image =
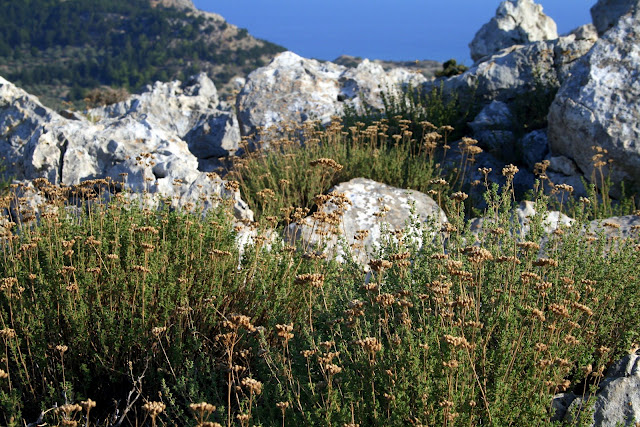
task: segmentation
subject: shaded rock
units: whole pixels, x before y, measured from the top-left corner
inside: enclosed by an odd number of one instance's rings
[[[539,129],[531,132],[525,135],[519,142],[519,150],[521,153],[522,160],[529,169],[533,170],[535,164],[540,162],[545,159],[545,158],[549,152],[547,133],[546,129]]]
[[[575,175],[578,173],[578,169],[573,161],[565,156],[551,156],[547,159],[549,160],[549,165],[548,170],[555,172],[560,173],[567,176]]]
[[[494,17],[477,32],[473,40],[469,45],[472,59],[477,62],[501,50],[512,46],[525,44],[536,41],[551,40],[558,38],[556,23],[543,12],[543,8],[532,0],[506,0],[500,4]]]
[[[514,152],[515,136],[513,132],[513,115],[507,104],[496,100],[485,106],[469,125],[473,131],[474,138],[478,140],[480,147],[498,155],[502,160],[510,162],[514,160]]]
[[[640,386],[640,357],[636,352],[624,357],[615,363],[608,369],[605,377],[601,383],[600,388],[596,395],[590,397],[585,409],[593,411],[590,425],[603,427],[626,426],[635,426],[640,417],[640,394],[638,390]],[[571,422],[586,404],[582,397],[577,397],[571,402],[564,419]]]
[[[237,99],[237,109],[243,135],[252,134],[257,128],[267,128],[280,123],[299,123],[309,120],[317,120],[324,124],[329,123],[332,116],[341,114],[344,110],[345,104],[359,110],[365,104],[378,108],[382,108],[381,92],[393,90],[404,84],[420,85],[427,80],[420,73],[400,70],[387,72],[378,64],[364,60],[355,68],[348,68],[328,62],[322,63],[318,61],[301,57],[292,52],[285,52],[280,54],[268,65],[252,72]]]
[[[638,8],[638,0],[598,0],[596,4],[590,8],[593,23],[597,31],[597,34],[601,36],[607,31],[618,23],[620,17],[628,13],[633,12]]]
[[[637,125],[640,121],[640,56],[640,33],[636,30],[640,25],[640,11],[622,18],[618,24],[597,41],[589,53],[576,63],[570,76],[561,87],[550,109],[548,117],[548,134],[551,151],[556,155],[560,154],[572,158],[587,178],[592,177],[595,151],[591,147],[596,145],[607,152],[601,160],[605,162],[604,173],[608,173],[606,163],[610,158],[613,162],[611,177],[613,182],[628,180],[636,186],[640,185],[640,129]]]
[[[334,230],[338,234],[324,235],[328,229],[316,221],[317,215],[308,217],[302,224],[291,224],[287,232],[289,240],[301,240],[304,246],[310,248],[321,247],[325,244],[328,253],[340,260],[344,258],[344,252],[338,239],[344,239],[345,243],[352,247],[356,260],[365,264],[382,243],[384,229],[390,230],[403,229],[409,225],[412,208],[420,222],[433,225],[438,232],[442,223],[447,221],[446,215],[428,195],[415,191],[396,188],[364,178],[357,178],[335,186],[329,194],[343,193],[349,203],[340,207],[344,212]],[[338,202],[333,201],[320,208],[320,214],[330,214],[339,209]],[[414,228],[413,233],[418,233],[413,237],[420,240],[421,236]],[[355,238],[360,234],[361,239]],[[411,235],[412,230],[406,232]]]

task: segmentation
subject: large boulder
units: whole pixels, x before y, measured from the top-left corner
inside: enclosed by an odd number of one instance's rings
[[[248,135],[260,128],[267,128],[282,123],[299,123],[309,120],[317,120],[323,123],[329,123],[332,116],[342,114],[345,105],[358,109],[366,105],[376,108],[383,108],[381,92],[393,90],[402,84],[411,84],[415,87],[425,82],[426,78],[419,73],[405,70],[393,70],[386,72],[380,64],[364,60],[355,68],[349,68],[328,62],[321,62],[301,57],[292,52],[285,52],[280,54],[268,65],[252,72],[248,77],[245,85],[239,95],[237,101],[238,116],[243,134]]]
[[[198,159],[191,152],[188,145],[177,133],[180,125],[178,120],[168,124],[161,124],[148,108],[149,115],[138,111],[133,107],[122,116],[101,118],[98,114],[87,116],[75,115],[73,119],[68,119],[41,105],[37,99],[0,77],[0,155],[6,159],[7,175],[21,181],[45,178],[53,184],[76,185],[86,180],[110,177],[114,182],[126,182],[126,187],[134,192],[144,192],[152,198],[169,197],[174,205],[200,204],[206,208],[215,205],[223,197],[233,199],[235,212],[240,219],[252,219],[253,215],[236,191],[229,191],[225,186],[225,182],[215,175],[198,171]]]
[[[304,246],[310,248],[324,247],[330,255],[342,259],[344,255],[340,242],[341,239],[352,248],[355,258],[365,264],[382,244],[384,228],[391,231],[404,229],[409,226],[413,210],[419,222],[430,224],[438,232],[442,224],[447,221],[446,215],[433,199],[420,192],[393,187],[364,178],[356,178],[336,186],[330,191],[328,203],[321,204],[318,212],[298,223],[291,224],[286,233],[289,240],[301,240]],[[422,236],[410,227],[406,233],[418,239]],[[337,212],[335,217],[330,215]]]
[[[538,84],[556,86],[564,82],[576,61],[590,50],[595,41],[593,33],[582,27],[568,35],[554,40],[532,42],[525,45],[515,45],[501,51],[472,67],[464,73],[447,79],[424,83],[425,90],[442,89],[444,95],[454,95],[465,101],[483,102],[487,103],[494,100],[507,101],[532,90]]]
[[[638,0],[599,0],[590,10],[593,23],[599,35],[603,35],[608,30],[616,25],[621,16],[634,11],[638,8]]]
[[[614,183],[626,179],[636,186],[640,185],[640,146],[637,142],[640,138],[640,102],[640,34],[637,30],[640,25],[640,10],[621,18],[618,24],[597,41],[589,53],[576,63],[570,76],[561,87],[550,109],[548,117],[548,134],[551,152],[572,158],[588,179],[594,173],[594,162],[599,162],[606,177],[608,170],[608,162],[612,160],[611,177]],[[602,157],[593,159],[599,153]]]
[[[501,50],[512,46],[525,44],[536,41],[552,40],[558,37],[556,24],[552,19],[543,13],[543,8],[532,0],[505,0],[499,6],[494,17],[479,30],[470,44],[471,57],[476,62],[494,54]]]

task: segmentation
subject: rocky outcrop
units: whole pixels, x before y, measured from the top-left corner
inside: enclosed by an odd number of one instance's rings
[[[364,60],[355,68],[348,68],[328,62],[321,63],[315,60],[303,58],[292,52],[284,52],[276,57],[268,66],[260,68],[251,73],[237,99],[238,116],[243,134],[248,135],[260,128],[267,128],[279,123],[298,123],[310,120],[317,120],[323,123],[328,123],[333,115],[342,114],[345,104],[359,110],[364,104],[378,108],[382,107],[381,92],[395,89],[398,85],[411,83],[415,87],[427,80],[418,72],[395,70],[386,73],[381,65]]]
[[[189,123],[199,123],[201,113],[192,107],[177,112],[169,108],[163,110],[154,100],[159,95],[156,91],[102,111],[101,117],[96,109],[87,118],[81,115],[68,119],[42,106],[37,99],[0,77],[0,154],[6,158],[7,175],[19,180],[43,178],[54,184],[74,185],[86,180],[109,177],[116,182],[126,182],[126,186],[134,192],[145,192],[153,197],[158,196],[170,197],[174,205],[200,204],[209,207],[215,205],[222,197],[234,199],[236,213],[239,218],[250,219],[253,215],[236,191],[228,191],[219,177],[198,171],[198,159],[190,150],[189,144],[182,139],[178,133],[188,132]],[[155,86],[156,90],[179,87],[179,82]]]
[[[532,0],[505,0],[499,6],[494,17],[477,32],[473,40],[469,45],[472,59],[477,62],[496,53],[501,50],[512,46],[526,44],[531,42],[556,39],[558,36],[556,24],[552,19],[543,13],[542,6],[537,4]]]
[[[534,42],[524,45],[517,45],[507,48],[477,64],[464,73],[444,80],[437,80],[425,83],[425,90],[430,91],[441,86],[445,95],[455,95],[464,100],[471,100],[475,102],[508,101],[532,89],[537,82],[548,85],[558,85],[565,81],[575,62],[590,50],[594,43],[593,35],[586,31],[575,31],[569,35],[555,40]]]
[[[572,74],[561,87],[550,109],[548,117],[548,132],[550,147],[554,154],[560,154],[573,159],[587,178],[591,177],[596,162],[603,166],[605,177],[608,172],[608,161],[612,161],[611,175],[613,182],[628,180],[640,186],[640,147],[637,142],[640,138],[640,105],[638,101],[640,97],[640,33],[636,30],[640,25],[640,11],[625,16],[596,43],[588,54],[578,61],[572,70]]]
[[[631,12],[635,12],[638,8],[638,0],[599,0],[590,10],[593,23],[599,35],[602,35],[611,28],[614,27],[622,16]]]
[[[301,241],[302,245],[309,249],[324,249],[329,254],[341,260],[345,254],[340,244],[341,240],[350,247],[355,259],[362,263],[368,262],[373,253],[381,245],[385,229],[391,231],[404,229],[409,225],[405,233],[405,243],[411,238],[420,240],[421,234],[409,223],[414,211],[418,221],[433,227],[435,231],[439,231],[442,224],[447,221],[446,215],[433,199],[423,193],[393,187],[364,178],[357,178],[335,186],[329,193],[329,201],[321,206],[316,214],[306,218],[303,222],[291,224],[286,233],[289,240]]]
[[[88,117],[95,118],[130,119],[137,122],[144,121],[154,128],[174,134],[186,142],[192,154],[199,158],[220,157],[235,153],[238,149],[240,138],[239,126],[234,113],[228,108],[221,108],[216,87],[206,74],[202,73],[192,77],[183,83],[176,81],[164,83],[157,82],[140,95],[134,95],[125,101],[88,111]]]

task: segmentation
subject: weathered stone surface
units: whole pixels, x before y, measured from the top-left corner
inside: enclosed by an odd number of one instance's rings
[[[354,249],[355,258],[365,264],[376,249],[380,247],[383,234],[382,230],[386,227],[390,231],[407,228],[411,216],[412,204],[415,204],[415,213],[420,222],[428,223],[432,221],[436,231],[440,231],[440,225],[447,221],[446,215],[433,199],[420,192],[396,188],[364,178],[358,178],[335,186],[330,193],[344,193],[350,204],[343,207],[345,212],[336,228],[340,236],[322,236],[324,229],[314,221],[314,216],[306,218],[303,224],[292,224],[287,231],[288,238],[302,240],[304,245],[311,248],[326,243],[328,253],[342,260],[344,254],[338,240],[343,237],[347,245],[362,245],[362,248]],[[330,203],[321,208],[320,212],[331,213],[337,209],[336,204]],[[360,240],[354,239],[360,230],[367,232],[367,236]],[[387,210],[383,217],[378,215]],[[414,238],[421,238],[417,234]]]
[[[477,62],[505,48],[537,41],[557,39],[558,35],[556,24],[552,19],[543,13],[543,8],[532,0],[505,0],[499,6],[494,17],[477,32],[473,40],[469,45],[472,59]]]
[[[221,196],[235,200],[234,208],[239,218],[251,219],[253,214],[241,199],[238,192],[232,193],[224,188],[224,183],[219,177],[198,172],[198,160],[191,152],[187,143],[175,133],[188,127],[178,119],[168,124],[152,114],[153,109],[145,107],[143,102],[131,101],[130,113],[113,118],[91,115],[91,120],[81,117],[70,120],[42,106],[38,100],[0,77],[0,155],[6,158],[8,175],[18,180],[45,178],[53,184],[75,185],[89,179],[110,177],[117,182],[122,182],[125,173],[128,188],[136,192],[146,192],[157,201],[160,195],[170,197],[174,205],[199,204],[209,207],[218,203]]]
[[[380,64],[364,60],[355,68],[348,68],[328,62],[322,63],[315,60],[303,58],[291,52],[280,53],[268,66],[257,69],[248,76],[246,84],[238,96],[237,105],[238,116],[243,134],[252,134],[258,127],[265,128],[284,122],[299,123],[312,119],[327,124],[332,116],[343,112],[345,104],[359,110],[365,103],[378,109],[382,107],[381,92],[392,90],[403,84],[411,84],[416,87],[427,80],[419,73],[404,71],[385,71]]]
[[[87,113],[90,117],[111,118],[122,118],[129,117],[136,121],[146,121],[153,127],[176,135],[186,141],[192,154],[200,158],[220,157],[235,153],[238,149],[240,138],[239,125],[233,112],[221,110],[215,84],[202,72],[183,83],[176,81],[165,83],[157,82],[140,95],[134,95],[123,102],[91,110]]]
[[[598,146],[607,151],[603,161],[613,160],[612,179],[614,183],[625,179],[640,186],[640,128],[638,124],[640,120],[640,36],[637,29],[640,25],[640,11],[622,18],[616,27],[610,29],[574,67],[571,75],[561,87],[550,109],[548,117],[548,132],[550,147],[554,155],[560,154],[573,159],[587,178],[591,177],[594,167],[592,146]],[[606,165],[603,173],[608,174]]]
[[[532,89],[537,81],[550,85],[556,85],[563,82],[568,76],[575,61],[587,53],[594,43],[593,39],[580,39],[575,32],[570,35],[553,40],[535,42],[524,45],[516,45],[505,49],[472,67],[464,73],[444,80],[437,79],[432,82],[425,82],[424,87],[428,91],[441,86],[445,95],[455,94],[463,100],[478,102],[490,102],[494,100],[507,101]]]
[[[640,357],[636,352],[624,357],[615,363],[609,368],[597,394],[589,399],[595,399],[593,406],[593,413],[590,425],[603,427],[626,426],[635,426],[640,417],[640,379]],[[564,420],[571,422],[584,405],[582,397],[574,397],[564,415]],[[567,398],[563,396],[563,404],[566,404]]]
[[[593,23],[599,35],[603,35],[608,30],[616,25],[621,16],[634,11],[638,8],[638,0],[599,0],[590,10]]]

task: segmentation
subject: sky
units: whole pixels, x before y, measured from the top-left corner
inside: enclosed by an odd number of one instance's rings
[[[220,14],[230,23],[249,30],[252,35],[279,44],[303,57],[332,60],[343,54],[375,59],[398,60],[416,60],[429,59],[443,61],[453,58],[468,65],[472,64],[469,54],[468,45],[480,27],[494,16],[501,0],[253,0],[192,0],[198,9]],[[591,22],[589,9],[597,0],[536,0],[544,7],[544,12],[556,21],[559,34],[566,33],[579,26]]]

